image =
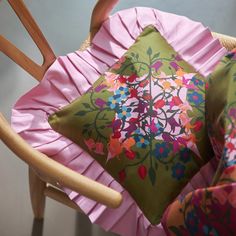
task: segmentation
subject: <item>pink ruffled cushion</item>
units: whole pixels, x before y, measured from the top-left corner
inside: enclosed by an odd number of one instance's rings
[[[184,17],[162,12],[154,9],[140,7],[121,11],[111,17],[105,22],[100,30],[95,37],[90,48],[82,52],[78,51],[58,58],[49,69],[40,84],[19,99],[12,111],[12,125],[15,130],[36,149],[46,154],[57,161],[76,171],[115,189],[121,193],[124,199],[122,205],[117,209],[113,210],[84,197],[68,189],[64,189],[70,198],[76,202],[93,223],[98,224],[105,229],[125,236],[162,235],[166,235],[161,225],[151,225],[129,195],[91,156],[69,140],[52,130],[47,120],[49,115],[68,104],[88,90],[91,85],[110,67],[121,57],[132,44],[146,26],[150,25],[154,25],[161,34],[167,41],[184,60],[188,62],[200,73],[206,77],[213,69],[222,56],[226,55],[226,50],[222,48],[218,40],[212,38],[210,31],[199,23],[190,20]],[[215,170],[214,163],[208,163],[192,180],[183,191],[182,195],[197,188],[208,186]],[[128,223],[132,227],[126,227]]]

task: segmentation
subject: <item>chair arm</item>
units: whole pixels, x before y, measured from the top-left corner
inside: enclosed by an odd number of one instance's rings
[[[11,150],[21,159],[25,162],[31,167],[47,177],[60,184],[89,198],[105,205],[112,208],[117,208],[121,204],[122,200],[121,194],[110,188],[103,185],[80,174],[74,171],[55,161],[44,154],[40,152],[33,148],[27,143],[11,128],[9,124],[0,112],[0,138],[8,147]]]
[[[98,0],[97,3],[94,8],[92,13],[90,25],[90,33],[92,39],[94,36],[100,28],[103,22],[108,18],[110,13],[119,0]]]

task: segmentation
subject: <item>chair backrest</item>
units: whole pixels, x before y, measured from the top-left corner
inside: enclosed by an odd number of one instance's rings
[[[23,1],[24,0],[7,0],[8,2],[15,12],[25,28],[39,49],[42,55],[43,59],[43,64],[39,65],[27,56],[19,49],[9,41],[0,34],[0,50],[17,64],[39,81],[42,79],[49,66],[55,61],[56,57],[43,34],[32,16]],[[94,8],[93,13],[91,19],[91,38],[100,27],[102,23],[108,16],[113,7],[119,0],[99,0]]]
[[[42,79],[49,66],[55,61],[56,57],[49,45],[46,39],[32,16],[22,0],[7,0],[17,15],[24,26],[35,43],[39,49],[43,57],[43,64],[39,65],[27,56],[19,49],[9,41],[0,34],[0,49],[3,53],[9,57],[17,64],[39,81]],[[104,20],[108,17],[110,12],[119,0],[98,0],[92,14],[90,26],[90,36],[82,48],[87,47],[95,34],[99,29]],[[223,46],[230,50],[236,47],[236,38],[231,37],[224,35],[218,34],[213,35],[219,38]]]
[[[39,49],[43,57],[43,64],[39,65],[27,56],[19,49],[9,41],[0,34],[0,50],[9,57],[16,63],[35,78],[35,79],[40,80],[42,79],[45,72],[50,65],[54,62],[56,58],[53,52],[44,36],[35,21],[22,0],[7,0],[15,12],[33,40]]]

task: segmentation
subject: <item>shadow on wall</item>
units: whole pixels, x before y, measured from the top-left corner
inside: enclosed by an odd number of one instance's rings
[[[109,232],[105,232],[97,226],[93,225],[91,225],[91,223],[88,217],[82,214],[78,213],[76,214],[75,227],[75,236],[94,236],[92,235],[101,236],[115,236],[117,235]],[[43,234],[44,220],[39,220],[35,219],[33,220],[31,236],[43,236]]]
[[[31,236],[43,236],[43,228],[44,220],[40,220],[34,219],[32,227],[32,231]]]

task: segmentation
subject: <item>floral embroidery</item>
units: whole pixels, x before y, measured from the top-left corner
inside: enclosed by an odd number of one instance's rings
[[[205,94],[205,81],[175,52],[155,29],[147,27],[143,35],[124,55],[120,60],[116,63],[95,82],[88,91],[61,111],[57,112],[59,119],[54,122],[59,122],[60,132],[89,152],[108,172],[126,188],[145,214],[152,224],[158,224],[164,211],[170,202],[172,202],[189,180],[208,159],[211,155],[206,151],[207,141],[204,123],[205,108],[204,104]],[[147,190],[153,202],[152,207],[143,204]],[[63,116],[69,116],[69,123]]]
[[[75,113],[83,117],[86,112],[96,111],[95,120],[94,124],[86,124],[84,132],[91,139],[92,128],[97,131],[96,140],[104,144],[107,148],[107,161],[116,157],[120,158],[121,154],[128,159],[134,161],[138,158],[137,162],[123,167],[127,174],[129,168],[137,166],[139,176],[144,179],[143,165],[139,165],[150,159],[149,166],[145,166],[146,171],[153,186],[156,181],[156,173],[159,165],[165,165],[167,171],[171,169],[171,176],[177,181],[185,178],[185,165],[193,159],[193,153],[198,156],[199,154],[196,144],[196,138],[194,132],[201,132],[203,125],[202,118],[189,116],[196,108],[202,115],[204,110],[204,95],[203,90],[204,82],[193,73],[187,73],[179,64],[181,60],[176,61],[172,54],[170,58],[161,58],[161,53],[154,53],[151,47],[148,47],[146,53],[149,58],[149,62],[142,61],[138,53],[128,55],[133,59],[131,64],[129,58],[123,57],[123,63],[116,65],[99,80],[94,88],[89,90],[91,103],[84,106],[91,110]],[[113,112],[114,116],[112,122],[107,121],[104,125],[97,127],[101,120],[105,121],[106,112]],[[102,129],[108,127],[112,129],[112,133],[107,137],[102,134]],[[99,150],[90,148],[89,150],[101,155],[106,153],[101,147]],[[161,71],[167,61],[169,64],[169,71],[171,75],[167,75],[167,71]],[[127,146],[127,139],[132,138],[132,145]],[[179,152],[179,159],[174,159],[176,152]],[[90,108],[95,96],[96,98],[94,104],[94,108]],[[137,68],[133,66],[137,63]],[[107,147],[104,142],[108,143]],[[191,152],[189,148],[193,148]],[[143,154],[140,150],[144,150]]]
[[[175,178],[179,180],[179,179],[183,178],[185,169],[185,166],[184,165],[180,163],[176,163],[172,168],[172,174],[173,178]]]
[[[200,132],[204,122],[200,118],[187,115],[193,111],[193,106],[197,106],[201,113],[204,108],[199,105],[205,100],[201,91],[204,84],[202,80],[197,78],[195,74],[184,72],[183,68],[178,65],[179,61],[172,61],[172,59],[160,59],[161,53],[154,54],[150,46],[146,52],[150,58],[150,64],[140,61],[138,54],[132,54],[133,58],[143,71],[137,74],[132,62],[130,65],[126,60],[116,68],[116,73],[112,70],[104,75],[104,76],[94,88],[89,90],[90,94],[91,104],[87,104],[86,107],[90,107],[92,103],[93,97],[97,96],[108,91],[110,92],[106,102],[104,96],[96,98],[95,103],[98,107],[97,119],[92,127],[97,131],[97,139],[104,143],[105,139],[96,125],[99,121],[101,112],[105,115],[104,111],[113,111],[115,116],[112,122],[109,126],[113,131],[108,142],[108,159],[119,157],[123,152],[129,160],[134,160],[138,157],[137,152],[133,147],[144,149],[147,153],[137,163],[143,162],[148,158],[154,158],[162,164],[172,168],[172,177],[177,180],[183,179],[185,172],[185,168],[184,163],[189,162],[192,158],[192,152],[188,149],[193,146],[193,151],[197,155],[199,155],[196,145],[196,138],[192,131]],[[177,75],[173,75],[169,76],[161,70],[165,60],[170,61],[170,71],[173,72],[171,67],[178,71]],[[128,147],[124,145],[128,138],[132,138],[133,142],[131,146]],[[155,177],[157,172],[153,171],[153,163],[149,167],[149,172]],[[153,184],[156,178],[149,176]],[[158,170],[158,162],[155,162],[155,169]],[[131,71],[131,75],[126,75],[127,70]],[[96,151],[97,154],[102,154],[104,150],[100,151]],[[166,77],[159,78],[160,73]],[[177,162],[177,154],[181,163]],[[75,114],[85,115],[81,112]],[[183,99],[185,95],[188,100]]]
[[[188,98],[190,102],[195,103],[193,104],[197,105],[201,104],[204,100],[202,95],[194,91],[193,93],[188,94]]]
[[[174,214],[178,219],[178,225],[168,225],[168,228],[172,234],[169,235],[220,235],[235,235],[235,227],[233,223],[236,216],[236,210],[235,199],[236,195],[235,186],[227,186],[225,185],[220,188],[214,187],[207,189],[200,189],[187,195],[184,199],[182,199],[178,208],[176,208],[174,204],[172,209],[170,206],[169,214],[169,218],[166,223],[169,224],[168,222],[173,220],[171,215],[172,211],[178,211],[178,215]]]
[[[165,216],[163,223],[167,230],[169,235],[194,235],[198,236],[202,235],[227,236],[236,235],[235,225],[236,211],[236,135],[236,131],[235,127],[236,123],[236,95],[235,91],[236,73],[236,51],[230,53],[224,57],[218,67],[209,80],[207,107],[207,112],[209,124],[209,133],[216,157],[216,160],[220,160],[218,168],[223,173],[216,173],[214,180],[215,186],[202,189],[198,189],[175,201],[169,207],[168,212]],[[195,94],[195,91],[188,94],[190,103],[201,106],[202,100],[201,94]],[[189,149],[182,149],[180,152],[180,161],[189,162],[188,155]],[[200,130],[203,124],[201,120],[196,120],[194,124],[194,130]],[[202,82],[197,79],[193,78],[192,81],[195,86],[199,86]],[[181,173],[181,166],[175,168]],[[173,171],[173,177],[177,172]]]
[[[161,143],[157,143],[155,146],[155,151],[154,149],[155,156],[157,159],[162,158],[160,159],[167,158],[171,150],[168,144],[168,143],[163,142]]]

